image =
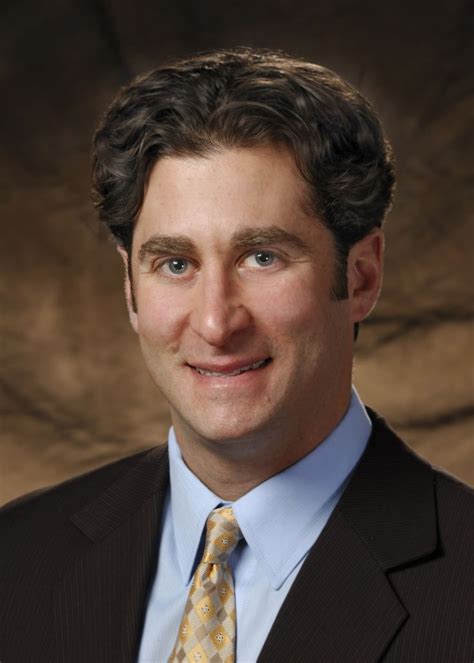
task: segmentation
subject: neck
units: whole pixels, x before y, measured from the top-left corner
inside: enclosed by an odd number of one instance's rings
[[[325,408],[324,416],[316,416],[313,421],[317,421],[319,425],[293,425],[289,427],[283,423],[279,429],[261,431],[242,438],[229,440],[211,440],[189,435],[185,428],[174,421],[175,430],[184,462],[195,475],[213,492],[225,501],[235,501],[258,485],[294,464],[312,451],[321,444],[342,419],[350,403],[350,392],[331,408],[330,412]]]

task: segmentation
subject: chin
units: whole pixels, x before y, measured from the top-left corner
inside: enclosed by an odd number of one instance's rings
[[[179,431],[189,439],[196,438],[213,443],[237,443],[243,440],[251,438],[256,433],[263,428],[263,422],[259,421],[249,421],[249,418],[242,415],[229,415],[228,410],[225,415],[221,417],[207,417],[206,420],[196,421],[185,420],[180,417],[172,417],[173,422],[177,431]]]

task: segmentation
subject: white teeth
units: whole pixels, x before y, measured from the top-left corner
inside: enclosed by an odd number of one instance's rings
[[[229,377],[236,376],[242,373],[250,370],[254,370],[262,366],[267,360],[265,359],[235,370],[230,372],[224,372],[210,371],[196,367],[194,367],[196,371],[202,375],[206,376],[225,377]]]

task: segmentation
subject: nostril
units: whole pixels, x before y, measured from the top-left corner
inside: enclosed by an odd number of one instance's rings
[[[226,343],[232,335],[243,330],[248,327],[251,322],[251,317],[247,309],[243,305],[231,306],[224,305],[218,306],[196,308],[194,315],[191,316],[191,325],[194,331],[205,340],[208,344],[220,347]]]

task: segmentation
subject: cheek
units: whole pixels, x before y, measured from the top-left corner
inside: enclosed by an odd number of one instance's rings
[[[311,334],[320,313],[316,302],[313,298],[294,293],[292,296],[287,298],[279,297],[277,301],[270,300],[267,306],[266,317],[272,330],[276,335],[291,336]]]
[[[281,334],[285,336],[311,336],[324,321],[326,316],[325,309],[329,303],[329,298],[323,287],[310,278],[292,278],[281,282],[278,288],[268,292],[261,292],[259,309],[262,313],[261,319],[267,321],[273,333],[277,335]]]
[[[347,303],[343,301],[334,301],[331,297],[329,290],[312,283],[303,283],[301,281],[279,291],[278,297],[273,296],[261,300],[260,320],[267,336],[271,338],[276,350],[301,366],[302,370],[314,370],[315,365],[334,363],[340,355],[341,361],[345,353],[346,340],[350,341],[352,332],[348,319]]]
[[[149,344],[166,346],[175,342],[179,336],[183,327],[185,316],[184,307],[179,305],[179,300],[174,293],[162,293],[142,288],[137,295],[137,330],[143,345]]]

